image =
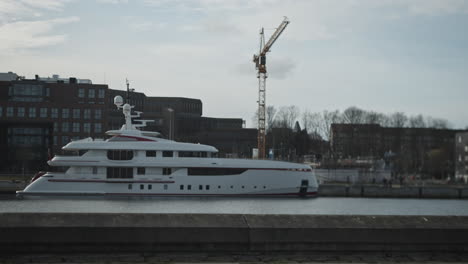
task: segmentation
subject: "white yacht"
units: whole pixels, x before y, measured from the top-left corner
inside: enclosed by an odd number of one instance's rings
[[[43,196],[47,195],[94,196],[276,196],[305,197],[316,196],[318,187],[317,181],[312,172],[311,167],[303,164],[265,160],[231,159],[216,158],[218,150],[211,146],[201,144],[183,143],[161,138],[159,133],[139,130],[150,120],[133,120],[139,124],[132,124],[132,118],[140,117],[141,112],[132,115],[132,106],[123,103],[122,97],[118,96],[113,100],[117,107],[122,110],[125,117],[125,123],[120,130],[112,130],[105,133],[111,137],[106,140],[88,138],[71,142],[64,146],[63,150],[81,154],[73,156],[56,156],[47,163],[51,166],[68,167],[65,173],[50,172],[37,174],[25,189],[17,192],[18,196]]]

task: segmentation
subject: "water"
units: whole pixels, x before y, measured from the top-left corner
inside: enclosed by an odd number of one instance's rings
[[[97,198],[41,198],[18,200],[10,196],[4,196],[0,201],[0,212],[57,212],[98,213],[181,213],[204,214],[283,214],[306,215],[324,215],[328,214],[335,215],[339,214],[348,215],[446,215],[468,216],[468,200],[407,199],[343,198],[331,198],[327,197],[321,198],[301,199],[289,198],[283,199],[273,198],[191,198],[115,198],[111,199]]]

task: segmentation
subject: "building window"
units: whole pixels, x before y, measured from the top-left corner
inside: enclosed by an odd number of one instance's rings
[[[173,151],[163,151],[163,157],[173,157]]]
[[[144,175],[145,173],[145,167],[138,167],[137,170],[137,174],[140,175]]]
[[[107,167],[107,178],[133,178],[133,168],[119,167]]]
[[[29,107],[29,117],[31,118],[35,118],[36,116],[36,108],[31,107],[30,109]]]
[[[54,118],[58,118],[58,109],[56,108],[52,108],[51,111],[51,117]]]
[[[69,123],[67,122],[63,122],[62,125],[62,132],[69,132]]]
[[[102,127],[101,123],[95,123],[94,126],[94,132],[97,133],[101,133],[102,129]]]
[[[163,175],[171,175],[172,173],[172,169],[170,168],[163,168]]]
[[[25,115],[25,108],[23,107],[18,107],[17,112],[17,116],[20,117],[24,117]]]
[[[3,109],[0,105],[0,118],[3,114]]]
[[[468,153],[468,145],[467,145],[464,147],[466,153],[467,151]]]
[[[73,109],[73,118],[75,119],[79,119],[80,117],[80,109]]]
[[[88,92],[88,97],[91,98],[95,98],[95,89],[89,89]]]
[[[98,170],[98,168],[96,167],[92,167],[92,174],[97,174]]]
[[[62,118],[69,118],[69,109],[65,108],[63,109],[62,110]]]
[[[91,124],[89,123],[84,123],[83,126],[83,132],[88,133],[92,132],[91,131]]]
[[[53,125],[53,132],[58,132],[59,128],[58,130],[58,126],[59,126],[57,122],[54,122]]]
[[[156,151],[146,151],[146,157],[156,157]]]
[[[9,117],[13,117],[14,112],[14,108],[12,107],[7,107],[7,111],[6,116]]]
[[[85,109],[83,112],[83,118],[86,119],[90,119],[91,114],[91,110],[89,109]]]
[[[102,115],[102,113],[100,109],[96,109],[95,112],[95,117],[94,118],[98,120],[101,119]]]
[[[84,98],[85,94],[84,88],[78,88],[78,97],[80,98]]]
[[[43,118],[47,118],[47,108],[40,108],[40,117]]]
[[[109,160],[129,160],[133,159],[133,151],[131,150],[108,150],[107,152],[107,156]]]
[[[58,144],[57,139],[58,141],[57,136],[53,136],[53,145],[57,145]]]
[[[72,132],[78,133],[79,131],[80,133],[80,123],[74,122],[73,121],[72,128]]]
[[[104,98],[105,94],[105,89],[101,88],[98,90],[98,98]]]
[[[70,140],[68,136],[62,136],[62,143],[63,145],[67,144]]]

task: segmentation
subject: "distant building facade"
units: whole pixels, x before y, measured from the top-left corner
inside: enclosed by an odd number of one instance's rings
[[[52,154],[61,153],[62,146],[73,140],[89,137],[98,138],[104,138],[104,132],[111,129],[119,129],[124,122],[122,112],[118,111],[113,103],[113,98],[117,95],[121,95],[125,99],[127,95],[126,91],[109,89],[106,84],[92,84],[91,80],[71,78],[65,79],[55,75],[51,78],[43,78],[36,75],[36,79],[26,79],[10,72],[6,76],[4,81],[0,81],[0,150],[0,172],[7,172],[18,173],[25,171],[30,172],[47,168],[46,161]],[[143,112],[141,119],[154,120],[144,130],[159,131],[166,137],[179,141],[209,144],[218,148],[221,156],[234,157],[238,156],[250,157],[251,150],[256,144],[256,130],[243,128],[243,120],[238,118],[211,118],[202,116],[202,102],[198,99],[174,97],[147,97],[144,93],[130,92],[129,99],[130,104],[135,106],[134,110]]]
[[[455,134],[464,130],[424,128],[404,128],[382,127],[376,124],[331,124],[331,146],[333,155],[338,159],[381,159],[390,156],[394,157],[395,165],[394,169],[398,173],[408,172],[436,174],[442,177],[454,174],[453,167],[454,144]]]
[[[463,179],[464,182],[468,182],[468,132],[463,132],[461,133],[457,133],[455,136],[455,178],[459,180]]]

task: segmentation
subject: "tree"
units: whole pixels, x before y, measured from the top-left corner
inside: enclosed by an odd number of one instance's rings
[[[275,119],[277,111],[275,107],[270,105],[266,107],[266,129],[268,130],[275,126]]]
[[[406,115],[402,112],[396,112],[390,116],[390,126],[395,127],[400,127],[398,128],[405,127],[406,124],[408,119]]]
[[[382,123],[385,117],[383,114],[373,111],[366,111],[364,115],[364,122],[367,124],[378,124],[382,125]]]
[[[363,123],[365,116],[365,111],[364,111],[361,109],[354,106],[351,106],[344,110],[342,118],[344,123],[355,124],[359,124]]]
[[[431,128],[440,129],[447,129],[449,126],[449,124],[447,120],[445,119],[429,117],[426,118],[427,127]]]
[[[278,126],[284,128],[293,128],[293,126],[297,120],[298,117],[300,112],[298,107],[294,105],[290,105],[292,106],[282,106],[276,115],[277,117]]]
[[[410,117],[408,123],[409,127],[414,128],[422,128],[426,127],[426,121],[425,123],[424,118],[420,113],[419,115],[413,116]]]
[[[309,134],[316,133],[317,133],[319,129],[320,122],[321,116],[320,118],[320,113],[311,112],[308,110],[307,110],[302,113],[302,122],[303,126],[307,131]]]

